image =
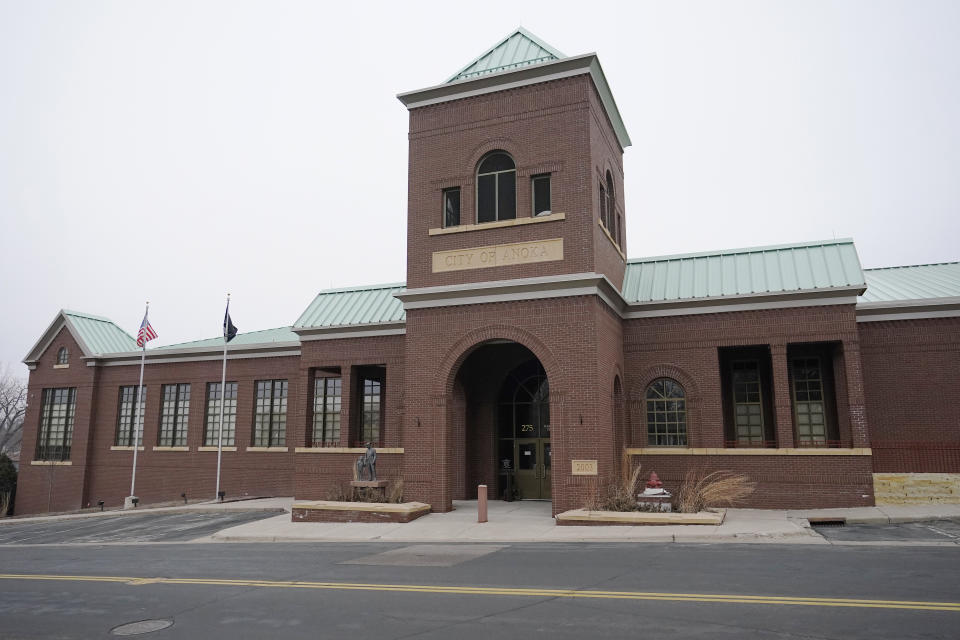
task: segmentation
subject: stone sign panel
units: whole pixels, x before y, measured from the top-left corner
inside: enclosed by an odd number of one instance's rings
[[[434,252],[432,269],[434,273],[451,271],[543,262],[563,259],[563,238],[552,239],[487,246]]]
[[[594,476],[598,475],[598,465],[597,460],[572,460],[572,475],[587,475]]]

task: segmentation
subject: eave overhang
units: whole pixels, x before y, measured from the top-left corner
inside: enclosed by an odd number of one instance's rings
[[[470,78],[398,94],[397,98],[410,110],[421,107],[564,78],[587,74],[591,77],[620,145],[624,150],[632,144],[596,53],[590,53],[524,67],[518,69]]]
[[[943,297],[893,301],[859,302],[856,307],[857,322],[868,322],[892,320],[904,320],[960,316],[960,297]]]
[[[212,346],[181,348],[167,348],[147,349],[145,359],[147,364],[155,364],[176,362],[218,360],[223,358],[224,350],[222,346]],[[300,342],[287,342],[269,342],[234,346],[227,349],[227,359],[300,356]],[[106,354],[82,358],[90,366],[121,366],[139,364],[142,352],[136,351]]]

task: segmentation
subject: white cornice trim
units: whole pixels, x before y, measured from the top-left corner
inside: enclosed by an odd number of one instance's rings
[[[294,330],[301,335],[302,342],[321,340],[327,340],[376,337],[383,336],[404,335],[407,331],[405,322],[396,322],[371,325],[342,325],[334,327],[330,327]]]
[[[860,302],[856,308],[857,322],[869,322],[895,320],[928,319],[960,316],[960,297],[944,297],[942,298],[933,298],[890,301]]]
[[[221,350],[218,354],[206,355],[184,355],[180,357],[150,357],[149,352],[145,364],[157,364],[191,362],[212,361],[222,361],[223,355]],[[253,352],[228,352],[227,359],[232,360],[277,357],[289,357],[300,356],[300,351],[298,347],[296,350]],[[132,359],[113,359],[119,357],[111,354],[110,358],[92,359],[88,362],[88,366],[117,366],[140,365],[140,357]],[[129,353],[125,357],[129,358]]]
[[[502,72],[470,78],[398,94],[397,98],[409,109],[427,106],[444,102],[466,98],[579,75],[590,75],[619,142],[624,149],[632,144],[596,54],[589,53]]]
[[[667,301],[659,301],[629,304],[628,309],[623,315],[624,319],[630,319],[666,316],[688,315],[812,306],[841,305],[854,305],[861,289],[857,287],[838,287],[812,290],[743,295]]]
[[[588,295],[597,295],[618,314],[622,313],[623,303],[619,293],[604,275],[593,273],[574,274],[441,286],[406,289],[394,295],[404,303],[404,310],[529,300]]]

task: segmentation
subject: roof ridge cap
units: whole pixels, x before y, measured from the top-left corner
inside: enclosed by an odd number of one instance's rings
[[[156,347],[156,349],[163,349],[167,348],[180,347],[194,343],[217,339],[222,337],[222,335],[203,338],[165,345]],[[244,336],[271,331],[275,331],[283,329],[290,329],[293,334],[292,325],[278,327],[244,332],[238,332],[236,336]]]
[[[757,253],[785,249],[794,249],[821,246],[831,246],[845,244],[854,244],[853,238],[836,238],[836,239],[772,245],[767,245],[686,253],[662,255],[628,259],[627,264],[634,264],[684,259],[684,258],[707,257],[751,253]]]
[[[960,261],[948,261],[946,262],[925,263],[917,264],[899,265],[879,267],[865,268],[862,271],[879,271],[886,270],[905,269],[936,266],[960,265]]]
[[[356,291],[367,291],[383,289],[402,288],[406,287],[406,282],[395,282],[376,285],[367,285],[348,287],[326,289],[318,291],[317,295],[337,293],[344,293]]]

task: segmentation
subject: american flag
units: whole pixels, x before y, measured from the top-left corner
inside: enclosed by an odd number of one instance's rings
[[[139,330],[136,343],[137,343],[138,347],[143,347],[145,343],[158,337],[157,334],[151,325],[148,319],[148,311],[145,315]]]

